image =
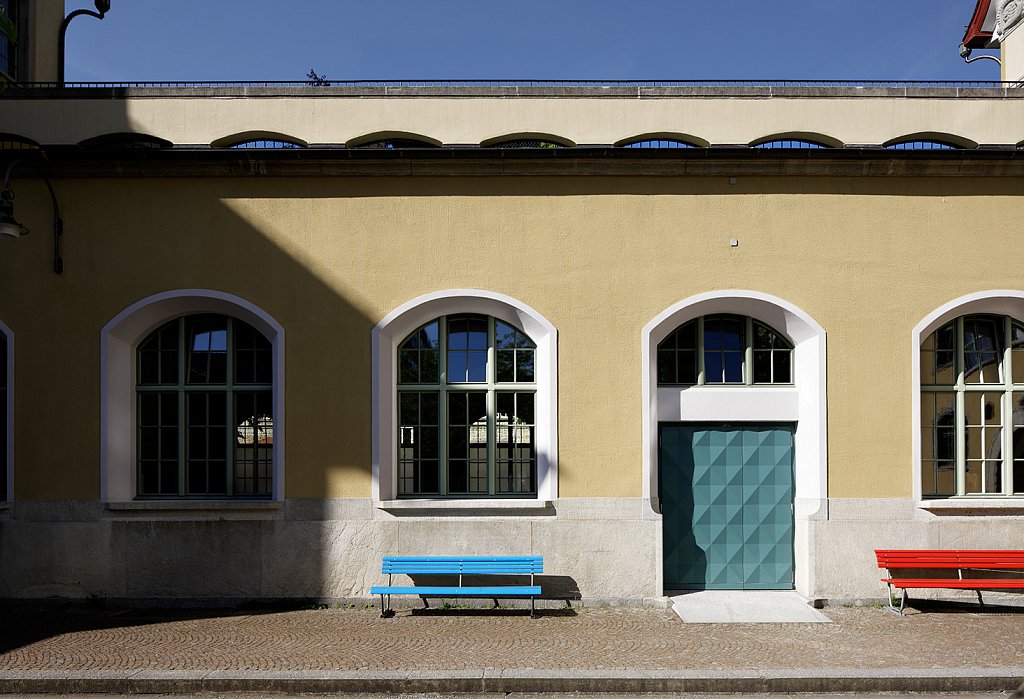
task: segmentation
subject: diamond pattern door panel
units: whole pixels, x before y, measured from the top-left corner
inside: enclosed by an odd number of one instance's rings
[[[793,589],[793,429],[791,425],[661,425],[661,497],[663,516],[665,589]]]

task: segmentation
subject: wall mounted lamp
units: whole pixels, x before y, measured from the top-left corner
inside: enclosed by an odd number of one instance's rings
[[[1001,59],[992,55],[984,54],[971,58],[972,49],[967,47],[965,44],[961,43],[959,47],[959,53],[966,63],[970,64],[971,63],[979,60],[988,59],[993,61],[1002,66]]]
[[[15,160],[8,165],[4,174],[3,183],[0,187],[0,237],[10,237],[17,238],[29,234],[29,229],[14,218],[14,191],[10,184],[10,176],[17,165],[26,165],[36,170],[46,185],[50,195],[53,208],[53,239],[54,253],[53,264],[54,272],[59,275],[63,272],[63,260],[61,254],[61,239],[63,232],[63,222],[60,216],[57,199],[52,184],[40,168],[30,161],[22,160]]]
[[[60,28],[58,50],[58,82],[60,87],[63,87],[65,83],[65,54],[66,32],[71,21],[76,17],[83,15],[87,15],[103,21],[105,15],[110,9],[110,0],[94,0],[94,4],[96,8],[96,12],[85,9],[79,9],[72,12],[65,17]]]

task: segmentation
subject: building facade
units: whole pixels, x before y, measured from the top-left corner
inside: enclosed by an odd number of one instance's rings
[[[882,597],[874,548],[1021,548],[1024,544],[1024,277],[1015,253],[1024,206],[1024,94],[1016,86],[950,87],[457,86],[70,87],[13,83],[0,98],[0,164],[9,165],[17,220],[33,233],[0,245],[0,329],[5,340],[5,505],[0,505],[0,596],[234,602],[254,598],[364,599],[388,554],[543,554],[549,595],[639,603],[678,588],[795,589],[808,598]],[[61,273],[55,273],[49,181],[63,222]]]

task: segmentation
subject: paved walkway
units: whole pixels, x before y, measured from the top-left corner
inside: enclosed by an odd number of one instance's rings
[[[141,687],[125,683],[147,681],[149,691],[274,688],[289,691],[399,689],[469,691],[549,691],[556,688],[587,691],[584,680],[603,683],[604,691],[800,691],[868,690],[975,691],[1012,689],[1024,679],[1024,609],[932,606],[903,618],[877,607],[826,609],[832,624],[683,624],[671,609],[606,609],[547,610],[536,620],[517,610],[453,610],[424,613],[399,610],[395,618],[381,619],[374,609],[328,609],[257,613],[194,611],[97,611],[15,608],[0,609],[0,691],[123,691]],[[299,682],[319,678],[320,684],[311,688]],[[292,684],[265,684],[291,678]]]

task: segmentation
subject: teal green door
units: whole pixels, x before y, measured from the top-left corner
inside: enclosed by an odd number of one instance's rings
[[[660,495],[663,517],[664,589],[794,589],[793,560],[793,425],[745,424],[718,425],[664,424],[660,426]]]

